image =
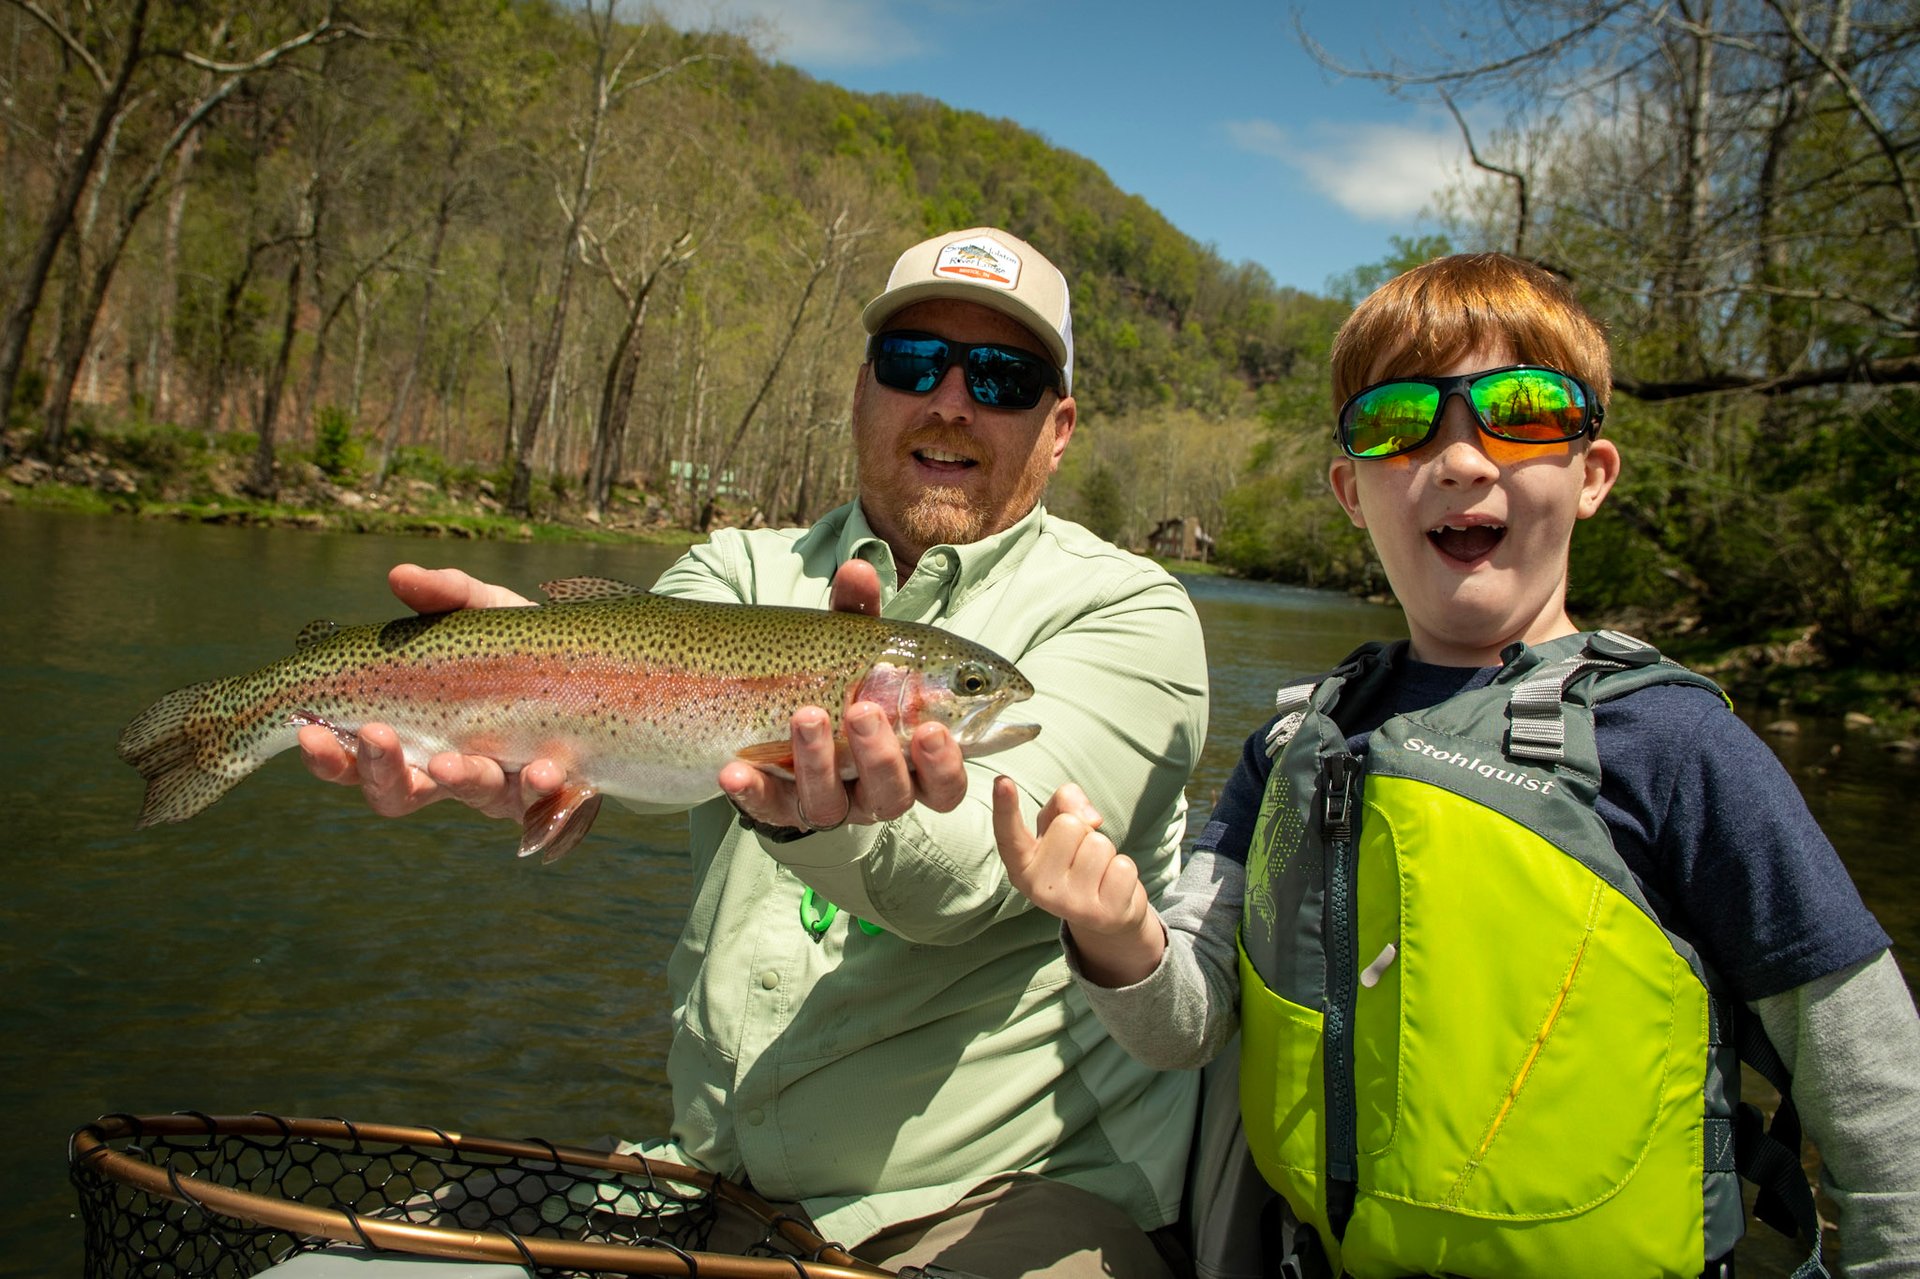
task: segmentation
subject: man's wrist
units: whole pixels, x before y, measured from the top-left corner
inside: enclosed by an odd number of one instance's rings
[[[735,803],[738,823],[742,830],[751,834],[756,834],[772,843],[787,843],[815,833],[811,828],[778,825],[756,821]]]

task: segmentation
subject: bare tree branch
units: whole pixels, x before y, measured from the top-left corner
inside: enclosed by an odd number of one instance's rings
[[[1638,0],[1613,0],[1571,29],[1542,44],[1525,47],[1515,54],[1465,67],[1426,73],[1351,67],[1341,62],[1307,32],[1303,10],[1296,7],[1293,17],[1296,35],[1305,49],[1324,68],[1344,77],[1372,80],[1398,87],[1421,87],[1463,83],[1504,74],[1528,64],[1550,59],[1571,49],[1596,32],[1606,27],[1618,14],[1635,6]]]
[[[224,62],[187,50],[173,50],[157,51],[214,74],[241,77],[266,69],[297,49],[349,37],[370,38],[370,33],[352,24],[336,23],[330,15],[313,28],[278,45],[243,63]]]
[[[1516,214],[1512,253],[1517,257],[1524,257],[1529,213],[1529,187],[1526,175],[1516,170],[1500,167],[1482,158],[1475,144],[1470,127],[1449,93],[1442,90],[1439,95],[1458,125],[1468,151],[1469,157],[1477,167],[1507,178],[1514,184],[1516,195]]]
[[[65,25],[58,22],[45,12],[35,0],[8,0],[13,4],[40,22],[68,51],[89,70],[98,86],[105,92],[112,81],[112,77],[78,38]]]
[[[1857,384],[1887,385],[1920,383],[1920,356],[1905,356],[1830,366],[1773,377],[1741,373],[1714,374],[1696,378],[1665,381],[1644,381],[1616,372],[1613,379],[1614,388],[1644,402],[1668,401],[1700,395],[1740,391],[1770,396],[1783,394],[1809,387]]]
[[[1797,15],[1789,12],[1779,0],[1764,0],[1767,5],[1780,19],[1788,35],[1801,50],[1818,63],[1847,98],[1857,117],[1877,143],[1891,170],[1907,216],[1906,230],[1915,261],[1920,263],[1920,188],[1906,164],[1902,146],[1892,137],[1851,74],[1835,60],[1831,51],[1814,43],[1804,30]]]

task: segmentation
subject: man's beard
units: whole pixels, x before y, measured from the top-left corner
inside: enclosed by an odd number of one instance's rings
[[[873,499],[901,534],[918,548],[968,544],[997,532],[1024,517],[1040,499],[1050,478],[1050,468],[1031,457],[999,457],[980,439],[936,427],[914,432],[897,447],[905,454],[927,449],[973,457],[982,470],[991,472],[1011,464],[1023,468],[1006,499],[993,491],[977,498],[969,487],[936,483],[893,486],[891,471],[875,491],[868,491],[869,480],[862,479],[862,496]]]
[[[900,522],[906,535],[920,546],[929,547],[942,544],[960,545],[978,540],[985,528],[986,512],[970,498],[964,489],[956,486],[935,486],[924,489],[916,499],[898,514]]]

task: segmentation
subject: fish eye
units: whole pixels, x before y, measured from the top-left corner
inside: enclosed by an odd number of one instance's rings
[[[988,690],[992,682],[987,671],[978,664],[966,663],[957,668],[955,675],[954,686],[960,693],[968,695],[978,695]]]

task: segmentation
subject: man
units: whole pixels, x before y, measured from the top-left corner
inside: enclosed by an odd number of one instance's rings
[[[1014,660],[1037,689],[1021,714],[1043,727],[1037,739],[975,765],[963,761],[943,726],[922,726],[904,754],[877,706],[854,704],[844,718],[858,777],[838,779],[827,711],[810,707],[793,715],[794,782],[734,762],[718,778],[725,795],[691,812],[695,901],[668,968],[676,1022],[668,1063],[675,1114],[669,1140],[644,1149],[746,1182],[768,1199],[797,1202],[820,1231],[881,1266],[926,1265],[983,1276],[1165,1276],[1167,1268],[1148,1234],[1175,1221],[1192,1118],[1193,1077],[1146,1071],[1113,1044],[1069,978],[1055,922],[1011,888],[995,850],[989,782],[1003,772],[1034,805],[1077,777],[1151,895],[1177,876],[1186,784],[1204,740],[1208,704],[1202,634],[1186,593],[1168,574],[1045,512],[1039,500],[1075,429],[1072,329],[1065,278],[1031,246],[1001,230],[975,227],[909,248],[862,319],[870,340],[852,392],[859,498],[804,530],[723,530],[663,574],[656,591],[702,599],[866,610],[949,628]],[[388,729],[369,726],[358,767],[325,733],[302,734],[308,766],[324,779],[362,784],[376,810],[395,814],[448,795],[510,818],[564,780],[549,761],[508,776],[486,758],[444,756],[410,771]],[[422,610],[510,603],[520,598],[457,573],[401,567],[391,579],[399,596]]]

